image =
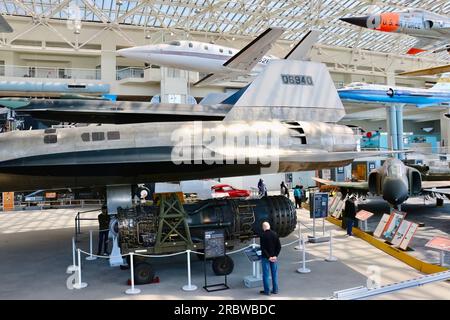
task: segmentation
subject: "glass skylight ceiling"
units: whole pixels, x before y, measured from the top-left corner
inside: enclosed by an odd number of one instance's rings
[[[0,11],[10,15],[33,16],[44,16],[54,19],[67,19],[71,14],[69,6],[76,6],[80,7],[79,15],[82,21],[136,25],[145,28],[159,28],[175,30],[206,32],[211,35],[236,36],[245,36],[254,37],[270,26],[284,27],[287,31],[283,35],[283,39],[293,41],[300,39],[312,26],[323,30],[320,40],[323,44],[353,48],[353,47],[383,52],[404,53],[415,43],[416,39],[405,35],[385,33],[367,30],[339,21],[340,17],[352,15],[363,15],[402,10],[408,8],[422,8],[439,14],[450,15],[450,0],[399,0],[395,1],[377,0],[314,0],[310,1],[234,0],[230,1],[212,0],[153,0],[149,1],[89,0],[0,0]],[[445,52],[435,56],[440,59],[449,59],[449,55]]]

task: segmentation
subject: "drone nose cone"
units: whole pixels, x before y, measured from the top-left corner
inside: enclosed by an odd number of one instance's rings
[[[117,54],[124,57],[129,57],[131,54],[133,50],[133,48],[127,48],[123,49],[117,50]]]
[[[364,16],[362,17],[354,17],[340,18],[339,20],[352,24],[358,26],[362,27],[367,28],[367,22],[369,17],[368,16]]]

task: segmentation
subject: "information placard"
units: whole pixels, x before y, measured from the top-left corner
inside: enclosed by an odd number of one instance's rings
[[[328,216],[328,204],[329,194],[320,192],[319,193],[315,193],[313,194],[312,205],[310,209],[310,218],[324,218]]]
[[[386,225],[389,220],[390,216],[387,214],[383,214],[383,215],[375,231],[374,232],[374,236],[380,238],[381,238],[383,231],[384,230]]]
[[[209,230],[205,231],[204,238],[204,251],[206,259],[220,257],[225,255],[225,235],[224,230]]]
[[[413,222],[411,222],[404,220],[403,220],[400,225],[395,234],[392,240],[392,244],[395,246],[399,246],[403,240],[412,223]]]
[[[388,221],[382,234],[383,238],[390,242],[392,242],[393,238],[399,227],[406,215],[406,214],[407,213],[394,210],[391,214]]]
[[[365,210],[359,210],[356,215],[356,219],[360,220],[361,221],[365,221],[367,220],[374,215],[373,213]]]
[[[409,228],[400,244],[399,248],[405,250],[406,250],[415,233],[419,226],[417,223],[411,223]]]
[[[439,250],[450,251],[450,239],[445,237],[436,237],[432,239],[424,246],[431,248]]]

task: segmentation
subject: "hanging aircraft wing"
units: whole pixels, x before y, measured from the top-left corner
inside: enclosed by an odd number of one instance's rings
[[[51,121],[78,123],[91,123],[118,124],[152,122],[211,120],[222,120],[231,109],[232,105],[219,105],[159,104],[144,102],[121,101],[78,99],[35,99],[13,98],[0,98],[0,105],[13,110],[19,114],[27,114],[37,119]]]
[[[0,16],[0,33],[12,33],[13,31],[12,27],[9,24],[6,20],[1,14]]]
[[[329,180],[327,180],[315,177],[312,177],[312,181],[313,180],[321,184],[343,188],[353,189],[364,190],[369,190],[368,183],[367,181],[359,182],[337,182]]]
[[[435,52],[435,50],[438,50],[448,45],[448,40],[439,40],[435,38],[421,37],[420,37],[416,43],[415,42],[414,47],[410,48],[408,52],[406,53],[409,54],[413,55],[426,51],[431,51]]]
[[[210,74],[200,80],[193,85],[196,86],[200,84],[205,85],[223,81],[231,79],[236,76],[249,73],[263,57],[272,47],[272,46],[285,30],[281,28],[269,28],[228,60],[222,65],[229,68],[231,72],[215,74]]]
[[[432,75],[445,73],[450,72],[450,64],[447,64],[449,65],[445,65],[436,67],[422,69],[411,71],[404,72],[397,74],[400,76],[419,76]]]

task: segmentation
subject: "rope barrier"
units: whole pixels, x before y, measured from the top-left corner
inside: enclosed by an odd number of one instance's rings
[[[227,254],[229,255],[243,251],[249,248],[252,248],[253,246],[254,245],[249,245],[247,246],[242,248],[234,251],[232,251],[228,253]]]
[[[102,254],[102,256],[94,254],[91,255],[94,257],[108,259],[110,258],[109,254],[108,256],[103,256]],[[92,254],[90,253],[80,249],[77,249],[82,253],[89,256]],[[122,257],[130,254],[125,254],[120,256],[122,256]]]
[[[188,253],[187,252],[187,250],[184,251],[170,254],[162,255],[146,255],[142,254],[134,253],[134,255],[139,256],[145,257],[158,258],[169,257],[184,254]]]
[[[299,241],[300,240],[295,240],[289,243],[283,244],[282,247],[286,247],[291,245],[295,243],[298,243]]]

